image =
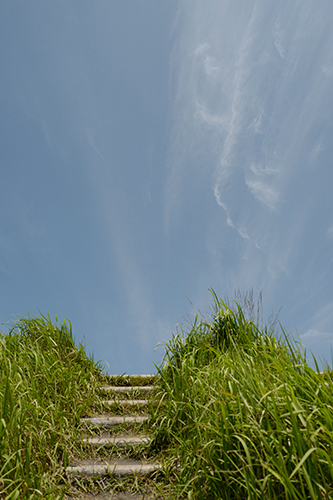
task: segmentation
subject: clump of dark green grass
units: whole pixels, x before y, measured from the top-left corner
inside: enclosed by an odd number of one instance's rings
[[[333,384],[328,371],[324,377],[308,365],[304,349],[281,329],[280,336],[266,328],[261,329],[251,318],[246,319],[241,308],[236,303],[236,311],[215,296],[215,312],[210,322],[197,315],[189,331],[174,336],[166,346],[165,358],[159,370],[160,376],[159,389],[156,397],[160,404],[153,414],[152,427],[155,437],[155,445],[160,447],[174,468],[172,490],[169,494],[174,498],[205,499],[306,499],[333,498]]]
[[[8,335],[0,334],[0,498],[8,500],[57,499],[63,498],[66,485],[64,471],[68,462],[69,454],[75,451],[78,440],[78,425],[80,417],[92,411],[97,400],[96,396],[98,385],[103,377],[101,366],[86,355],[84,347],[74,343],[70,322],[66,322],[53,324],[49,316],[40,315],[40,317],[19,318],[12,326]]]

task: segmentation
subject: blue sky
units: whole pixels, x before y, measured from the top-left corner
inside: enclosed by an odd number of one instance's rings
[[[286,330],[299,334],[303,343],[319,357],[330,358],[333,329],[333,197],[332,141],[333,123],[333,33],[331,27],[333,8],[331,0],[209,0],[113,0],[33,1],[6,0],[0,4],[0,57],[2,76],[0,81],[1,171],[0,259],[1,293],[0,319],[4,332],[14,315],[46,313],[71,320],[76,340],[87,344],[95,359],[107,361],[110,373],[150,373],[161,358],[162,348],[155,349],[158,342],[167,341],[193,307],[209,311],[211,287],[222,297],[236,289],[262,291],[265,317],[281,308],[280,319]]]

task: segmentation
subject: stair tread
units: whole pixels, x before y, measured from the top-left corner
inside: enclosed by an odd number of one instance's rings
[[[150,416],[146,415],[131,416],[127,415],[122,415],[118,416],[107,416],[85,417],[80,420],[84,422],[89,422],[95,425],[103,425],[110,426],[125,423],[142,423],[148,420]]]
[[[105,437],[101,436],[85,438],[83,438],[82,442],[93,445],[104,445],[111,444],[119,446],[129,444],[145,444],[150,442],[152,440],[148,436],[142,435],[138,435],[136,436],[109,436]]]
[[[111,427],[124,424],[123,430],[120,426],[121,434],[109,435],[107,430],[103,431],[97,436],[82,436],[82,444],[100,447],[111,445],[122,447],[150,444],[151,439],[147,434],[138,434],[126,424],[141,424],[148,421],[150,417],[145,409],[143,415],[133,415],[136,405],[143,406],[150,403],[145,393],[146,399],[133,399],[138,396],[130,393],[137,391],[147,392],[155,390],[154,379],[157,375],[150,374],[136,375],[115,375],[108,377],[111,384],[100,387],[100,391],[110,392],[111,399],[102,401],[102,403],[110,406],[110,413],[105,409],[105,415],[98,415],[90,417],[81,418],[81,422],[89,423],[97,427]],[[162,469],[161,465],[156,462],[149,462],[126,458],[116,458],[113,453],[107,453],[110,457],[106,459],[102,458],[103,454],[98,450],[96,460],[93,453],[90,460],[75,460],[65,469],[69,477],[84,476],[88,477],[113,475],[117,477],[143,475]],[[129,405],[134,406],[133,410],[125,410],[126,415],[112,415],[112,408],[118,405],[124,406]],[[152,380],[146,380],[146,385],[137,385],[145,382],[139,378]],[[135,385],[131,386],[132,378]],[[127,428],[131,430],[127,434]],[[119,455],[118,451],[115,455]]]
[[[157,463],[144,463],[137,461],[115,461],[111,460],[109,461],[94,463],[83,463],[76,465],[67,467],[66,469],[67,473],[74,475],[95,476],[111,474],[118,476],[123,476],[135,474],[146,474],[153,471],[161,469],[161,465]]]

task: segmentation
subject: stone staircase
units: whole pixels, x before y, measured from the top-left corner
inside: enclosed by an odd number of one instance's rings
[[[88,493],[87,488],[79,488],[80,484],[89,478],[97,481],[106,478],[132,478],[136,481],[139,477],[150,476],[155,472],[161,470],[161,465],[155,461],[145,458],[145,452],[151,441],[146,426],[149,416],[149,396],[153,393],[156,376],[152,375],[121,375],[108,377],[109,385],[100,388],[103,414],[81,419],[81,425],[83,430],[82,443],[85,458],[74,458],[66,470],[73,492],[67,499],[126,499],[159,498],[155,496],[139,495],[132,495],[128,492],[116,493],[111,491],[95,492]]]

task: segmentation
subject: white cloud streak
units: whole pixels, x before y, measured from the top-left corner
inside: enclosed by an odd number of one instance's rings
[[[274,187],[274,186],[269,184],[262,180],[263,179],[257,178],[259,179],[250,180],[246,181],[246,184],[249,188],[254,197],[259,201],[265,206],[272,210],[274,210],[278,203],[280,198],[278,191]]]
[[[135,247],[134,230],[130,222],[129,211],[127,204],[126,196],[122,196],[121,190],[115,190],[111,187],[112,183],[110,179],[100,188],[103,195],[103,201],[105,221],[109,227],[109,231],[111,247],[116,257],[117,268],[121,274],[121,281],[126,294],[127,310],[128,315],[124,324],[124,328],[130,328],[133,332],[132,336],[138,341],[142,349],[147,349],[152,347],[152,342],[161,340],[156,335],[158,322],[155,316],[150,284],[144,276],[137,262],[137,253]]]

